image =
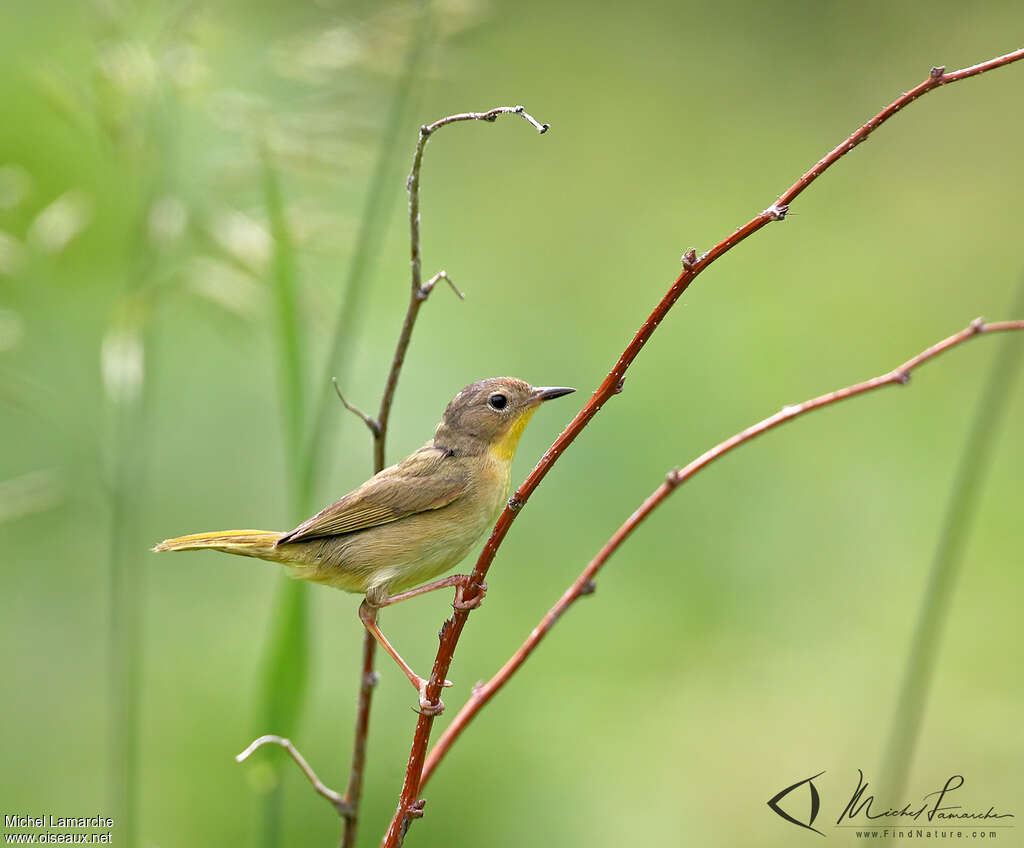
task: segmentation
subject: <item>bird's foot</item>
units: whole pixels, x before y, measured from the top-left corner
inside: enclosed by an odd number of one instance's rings
[[[416,711],[423,715],[435,716],[440,714],[445,708],[444,702],[439,698],[436,702],[431,702],[426,693],[428,681],[418,677],[418,684],[416,684],[419,695],[419,709]],[[450,680],[445,680],[442,687],[450,687],[454,685]]]
[[[470,576],[466,575],[464,580],[456,585],[455,598],[453,602],[453,608],[457,610],[470,610],[478,608],[482,603],[487,591],[487,583],[482,581],[479,584],[479,589],[476,595],[471,599],[464,599],[464,593],[470,581]]]

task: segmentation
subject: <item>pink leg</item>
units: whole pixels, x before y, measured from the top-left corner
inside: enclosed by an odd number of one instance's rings
[[[419,704],[421,712],[431,715],[436,715],[443,711],[444,707],[443,701],[439,699],[437,703],[430,702],[426,696],[426,687],[428,681],[418,676],[397,652],[381,631],[376,621],[378,607],[364,600],[359,609],[359,617],[366,628],[396,662],[412,683],[419,693]],[[451,681],[445,680],[443,686],[452,686]]]
[[[375,598],[374,605],[380,607],[392,605],[436,590],[455,586],[457,590],[453,606],[458,609],[474,609],[481,604],[487,588],[485,583],[481,585],[480,593],[471,601],[463,601],[463,593],[470,579],[470,575],[453,575],[446,578],[431,582],[399,594],[387,596],[378,602]]]

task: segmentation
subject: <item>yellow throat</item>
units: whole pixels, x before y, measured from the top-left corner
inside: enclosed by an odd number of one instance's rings
[[[505,433],[492,443],[489,450],[492,456],[505,462],[510,463],[513,458],[524,430],[526,426],[538,407],[536,405],[527,409],[516,419]]]

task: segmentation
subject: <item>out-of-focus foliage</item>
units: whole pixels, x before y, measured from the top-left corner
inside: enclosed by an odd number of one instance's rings
[[[320,372],[391,94],[418,11],[411,3],[192,4],[12,0],[0,14],[0,651],[5,683],[0,790],[6,813],[90,815],[110,810],[105,781],[111,725],[108,588],[117,486],[131,481],[131,521],[117,537],[140,595],[139,835],[141,845],[239,845],[256,837],[254,796],[267,772],[231,758],[250,741],[277,573],[271,565],[212,554],[156,558],[146,547],[167,535],[224,527],[283,527],[290,523],[270,270],[275,248],[260,181],[261,144],[273,155],[294,250],[309,398],[330,390]],[[792,843],[793,830],[764,805],[779,788],[823,769],[823,805],[853,788],[857,767],[875,775],[961,443],[998,340],[981,339],[924,369],[909,386],[837,407],[766,437],[696,478],[642,528],[504,694],[474,724],[429,787],[428,816],[414,825],[409,844],[568,845]],[[439,292],[423,310],[397,397],[389,455],[394,459],[425,441],[449,397],[467,381],[498,374],[579,387],[584,400],[676,274],[683,249],[703,250],[765,207],[811,163],[935,64],[959,67],[1014,49],[1024,16],[1018,3],[901,5],[491,3],[433,3],[434,34],[405,132],[410,158],[418,125],[451,112],[523,103],[553,130],[541,138],[521,121],[453,127],[431,142],[423,172],[424,272],[444,267],[467,294],[464,304]],[[773,225],[700,278],[645,349],[625,385],[540,488],[505,544],[454,664],[450,706],[499,666],[604,540],[672,467],[782,405],[885,370],[977,316],[1005,318],[1021,273],[1019,241],[1023,65],[937,91],[898,117],[800,198],[784,224]],[[1024,796],[1020,623],[1022,388],[1016,385],[945,632],[910,788],[916,797],[964,773],[964,802],[1011,808]],[[314,586],[309,700],[295,741],[328,784],[345,786],[362,633],[353,598]],[[396,162],[395,205],[380,264],[369,279],[345,395],[363,408],[375,408],[408,294],[402,162]],[[361,844],[373,844],[393,810],[415,717],[408,683],[386,664],[373,717]],[[372,465],[366,429],[338,405],[330,423],[335,458],[317,498],[325,503],[362,481]],[[285,783],[285,844],[331,845],[338,823],[296,772]],[[387,628],[415,668],[429,663],[446,602],[438,596],[387,613]],[[574,410],[551,406],[530,424],[515,468],[520,478]],[[139,404],[141,442],[124,453],[116,410]],[[146,456],[144,475],[111,477],[112,457]]]

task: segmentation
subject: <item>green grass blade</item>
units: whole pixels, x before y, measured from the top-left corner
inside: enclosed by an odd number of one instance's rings
[[[269,151],[264,144],[261,150],[261,164],[264,201],[267,211],[273,245],[271,272],[275,314],[279,341],[279,377],[280,401],[286,453],[292,479],[297,479],[298,466],[301,459],[302,421],[304,402],[303,380],[304,373],[299,324],[299,310],[297,296],[297,271],[291,235],[288,227],[280,180]],[[300,518],[303,506],[297,502],[297,492],[293,487],[291,507],[295,518]]]
[[[130,530],[138,525],[142,469],[145,458],[140,446],[145,440],[143,414],[139,400],[124,404],[110,401],[109,410],[115,420],[111,441],[118,447],[109,464],[111,521],[110,526],[109,597],[110,601],[109,635],[111,664],[110,675],[112,709],[110,759],[111,790],[120,835],[126,845],[136,845],[138,840],[139,728],[140,714],[139,695],[143,665],[141,605],[144,601],[143,570],[139,561],[139,551],[144,549]]]
[[[273,242],[271,273],[278,333],[280,404],[290,491],[290,509],[296,521],[302,516],[301,472],[304,395],[303,384],[303,365],[297,296],[297,269],[278,173],[265,145],[262,150],[262,175],[263,191]],[[267,732],[293,736],[305,701],[309,674],[308,601],[305,584],[287,580],[278,590],[262,670],[256,736]],[[260,842],[267,848],[280,844],[282,757],[270,759],[274,775],[265,797]]]
[[[888,739],[882,773],[883,797],[900,804],[920,734],[921,724],[964,551],[974,519],[981,490],[991,463],[997,438],[1024,355],[1019,339],[1009,337],[1001,340],[960,459],[928,581],[912,639]],[[1022,280],[1011,318],[1024,313],[1024,284]]]

